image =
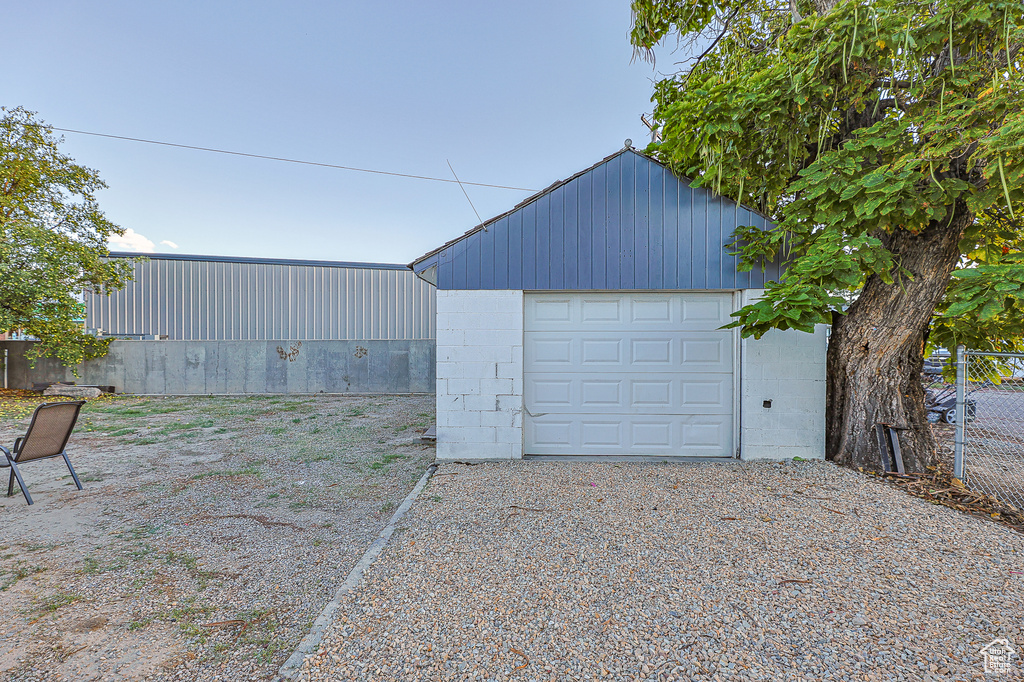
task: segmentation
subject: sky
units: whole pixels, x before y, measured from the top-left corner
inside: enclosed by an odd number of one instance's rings
[[[55,127],[400,173],[452,179],[449,163],[461,180],[540,190],[619,150],[627,137],[642,149],[650,137],[639,116],[650,111],[653,80],[680,58],[664,50],[655,66],[632,56],[629,0],[389,2],[305,1],[95,2],[36,0],[5,7],[0,61],[0,106],[27,108]],[[62,151],[99,173],[108,186],[97,197],[108,218],[129,231],[111,249],[232,256],[407,263],[478,224],[475,212],[459,185],[241,157],[63,132]],[[509,209],[532,192],[469,186],[464,188],[484,221]]]

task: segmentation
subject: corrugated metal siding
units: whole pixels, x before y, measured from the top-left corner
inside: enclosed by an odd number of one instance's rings
[[[102,329],[107,334],[161,335],[180,340],[408,340],[434,338],[435,289],[407,269],[215,261],[154,258],[135,264],[134,278],[125,288],[109,295],[86,294],[87,327]]]
[[[738,260],[724,249],[737,225],[767,226],[766,218],[706,189],[690,187],[661,165],[628,149],[498,219],[415,265],[417,272],[438,265],[438,289],[608,290],[725,290],[763,287],[766,281],[779,278],[779,264],[747,272],[738,272]]]

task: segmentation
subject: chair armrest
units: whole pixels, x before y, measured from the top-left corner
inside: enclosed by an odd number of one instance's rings
[[[5,447],[0,445],[0,451],[4,456],[4,461],[0,462],[0,467],[5,467],[9,466],[7,461],[13,461],[16,457]]]
[[[20,450],[21,445],[24,440],[24,437],[18,437],[15,442],[13,447],[13,451],[16,455]]]

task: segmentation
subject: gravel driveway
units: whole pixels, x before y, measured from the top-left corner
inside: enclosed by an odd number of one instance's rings
[[[1009,529],[913,498],[876,480],[824,463],[699,465],[516,463],[442,466],[360,588],[345,600],[318,653],[306,659],[300,680],[582,680],[586,679],[889,680],[968,679],[984,677],[979,649],[996,637],[1007,637],[1022,649],[1024,538]]]

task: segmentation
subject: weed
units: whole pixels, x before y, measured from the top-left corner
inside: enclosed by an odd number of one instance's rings
[[[38,610],[46,612],[54,612],[63,607],[81,599],[81,596],[73,593],[59,593],[39,599],[40,604]]]
[[[288,429],[285,427],[274,427],[269,429],[268,433],[272,435],[281,435],[287,432]]]
[[[379,511],[380,514],[386,514],[394,510],[396,506],[393,501],[386,501],[381,507]]]
[[[26,566],[21,561],[12,571],[9,577],[0,584],[0,591],[5,591],[11,587],[16,583],[23,578],[45,571],[46,567],[36,566]]]
[[[129,556],[136,559],[141,559],[151,554],[155,551],[151,546],[145,543],[141,543],[140,545],[128,552]]]
[[[378,461],[373,462],[369,465],[372,470],[379,471],[392,464],[397,461],[408,459],[408,455],[404,455],[396,453],[389,453],[381,455]]]
[[[301,423],[302,419],[300,418],[295,418],[291,420],[292,423],[297,424]]]
[[[280,496],[280,492],[272,492],[266,496],[270,499],[276,498]]]
[[[290,458],[293,461],[297,461],[305,464],[309,464],[324,461],[331,461],[334,457],[334,453],[324,452],[320,452],[304,454],[302,449],[298,454],[294,455]]]
[[[51,542],[49,543],[31,543],[24,545],[24,550],[29,552],[42,551],[51,551],[61,546],[62,543]]]
[[[262,477],[263,473],[258,462],[253,462],[240,469],[232,470],[218,470],[200,473],[192,476],[190,480],[199,480],[214,477],[227,477],[250,476]]]
[[[154,524],[144,524],[142,525],[127,529],[117,534],[118,538],[131,541],[140,541],[144,538],[156,534],[160,528]]]
[[[442,500],[442,496],[440,495],[432,495],[430,498],[431,501],[436,503],[440,503]]]

